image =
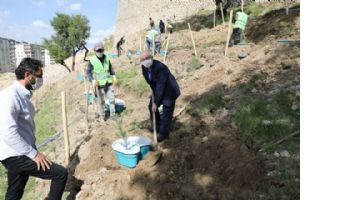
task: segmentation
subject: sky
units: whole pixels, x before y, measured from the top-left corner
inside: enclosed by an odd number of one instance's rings
[[[86,0],[0,0],[0,37],[8,38],[27,42],[41,44],[42,42],[42,38],[49,38],[54,32],[50,24],[50,20],[58,13],[62,13],[70,15],[75,14],[83,14],[90,20],[89,24],[91,28],[90,32],[90,36],[87,41],[88,47],[92,47],[94,43],[114,33],[115,27],[116,12],[118,0],[106,0],[102,1]]]

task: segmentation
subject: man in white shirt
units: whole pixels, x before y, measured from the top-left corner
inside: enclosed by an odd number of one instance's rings
[[[43,154],[38,151],[36,147],[35,128],[34,118],[35,110],[31,101],[32,91],[41,87],[43,83],[43,69],[42,71],[43,64],[38,60],[30,58],[24,58],[16,69],[15,73],[17,80],[12,85],[1,91],[0,106],[0,161],[7,170],[8,178],[8,186],[5,199],[10,200],[21,199],[29,176],[32,176],[44,179],[51,180],[50,190],[47,199],[54,200],[60,200],[64,191],[68,174],[67,170],[62,166],[52,162]]]

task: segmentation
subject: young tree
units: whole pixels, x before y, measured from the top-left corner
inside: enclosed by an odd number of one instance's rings
[[[50,51],[50,55],[54,57],[56,63],[58,63],[62,65],[70,72],[75,70],[75,59],[76,53],[84,47],[86,49],[85,45],[85,41],[90,35],[90,31],[89,20],[83,15],[79,14],[70,16],[65,14],[60,13],[56,13],[56,15],[50,22],[55,32],[49,39],[44,39],[43,43],[45,47]],[[73,58],[71,69],[67,66],[64,60],[70,57],[71,55]]]

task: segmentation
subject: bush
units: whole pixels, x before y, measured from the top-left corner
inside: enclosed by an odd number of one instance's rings
[[[188,107],[188,112],[193,115],[202,115],[207,114],[214,111],[224,107],[225,104],[223,100],[222,95],[218,92],[214,93],[211,93],[203,96],[198,99],[190,105]]]
[[[248,144],[250,146],[257,149],[272,143],[281,138],[299,130],[299,110],[292,110],[291,108],[294,101],[291,94],[285,91],[281,91],[269,100],[262,96],[259,96],[255,98],[244,99],[236,113],[234,119],[235,122],[238,126],[243,138]]]
[[[194,71],[200,68],[200,60],[198,58],[194,57],[190,60],[187,70],[187,72],[189,72]]]
[[[253,2],[253,3],[250,4],[246,7],[245,12],[249,15],[259,16],[263,11],[263,6],[262,8],[261,4]]]
[[[42,108],[40,110],[35,116],[36,132],[37,144],[41,144],[45,139],[52,135],[56,133],[56,129],[57,127],[61,122],[61,110],[60,101],[55,98],[54,95],[55,94],[53,91],[49,91],[46,97],[45,98]],[[69,111],[69,107],[68,105],[68,109]],[[68,103],[70,106],[69,102]]]
[[[143,76],[138,77],[138,74],[136,68],[131,68],[127,70],[118,71],[116,74],[117,79],[118,81],[118,85],[121,85],[130,89],[137,93],[138,96],[140,96],[145,92],[146,92],[150,91],[149,86],[146,82]]]

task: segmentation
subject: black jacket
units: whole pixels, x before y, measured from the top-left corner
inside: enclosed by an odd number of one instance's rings
[[[173,104],[180,94],[180,89],[178,84],[175,78],[171,73],[167,66],[161,62],[156,60],[153,60],[153,64],[152,65],[149,69],[143,66],[142,67],[142,72],[145,79],[150,86],[154,93],[154,102],[158,107],[162,104],[166,106],[170,106],[173,105]],[[151,74],[151,79],[149,79],[149,71]]]

